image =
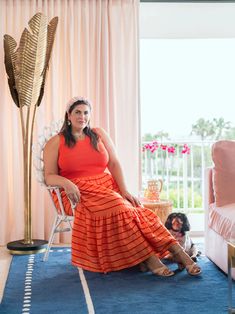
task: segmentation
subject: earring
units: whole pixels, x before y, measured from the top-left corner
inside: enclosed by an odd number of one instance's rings
[[[71,121],[69,119],[67,122],[68,126],[72,125],[71,124]]]

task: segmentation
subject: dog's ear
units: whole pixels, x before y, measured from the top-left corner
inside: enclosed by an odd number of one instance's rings
[[[182,214],[182,218],[181,216],[183,222],[182,229],[182,233],[185,234],[185,232],[190,230],[190,224],[188,218],[185,214]]]
[[[172,212],[167,218],[166,223],[165,221],[165,226],[168,230],[172,229],[172,222],[174,215]]]

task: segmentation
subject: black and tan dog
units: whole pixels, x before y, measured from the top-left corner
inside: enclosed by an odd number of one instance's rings
[[[190,230],[190,224],[188,219],[186,215],[183,213],[175,212],[177,213],[171,213],[168,217],[165,223],[166,228],[167,228],[176,239],[183,248],[188,255],[196,262],[197,261],[197,257],[202,253],[198,251],[198,250],[196,246],[193,242],[188,233]],[[174,260],[174,258],[170,253],[166,258],[171,259],[169,260]]]

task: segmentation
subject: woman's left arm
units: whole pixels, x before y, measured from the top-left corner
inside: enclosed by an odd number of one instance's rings
[[[130,202],[134,207],[142,205],[140,203],[140,202],[137,197],[134,196],[129,193],[127,188],[126,185],[121,165],[118,159],[113,142],[112,141],[108,134],[104,130],[100,128],[96,128],[95,131],[99,136],[108,152],[109,156],[108,168],[111,174],[115,180],[118,186],[122,196]]]

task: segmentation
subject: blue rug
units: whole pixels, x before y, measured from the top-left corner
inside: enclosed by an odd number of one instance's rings
[[[202,276],[194,277],[187,275],[186,270],[168,278],[161,278],[148,273],[140,273],[137,267],[104,275],[80,270],[70,265],[70,248],[54,248],[50,254],[48,262],[43,262],[41,254],[26,256],[14,256],[11,265],[0,309],[0,314],[17,314],[22,313],[39,314],[46,313],[70,314],[74,313],[83,314],[87,313],[106,314],[158,314],[181,313],[186,314],[207,313],[216,314],[227,313],[227,300],[228,288],[227,277],[210,261],[204,256],[199,257],[199,264],[203,270]],[[176,268],[176,264],[169,264],[170,268]],[[235,282],[233,287],[235,295]],[[233,301],[235,307],[235,296]]]

